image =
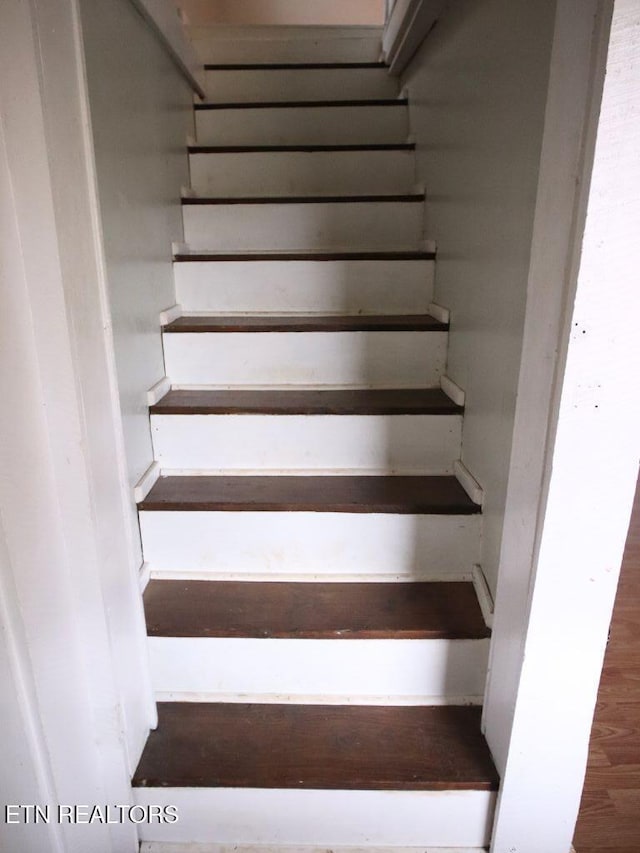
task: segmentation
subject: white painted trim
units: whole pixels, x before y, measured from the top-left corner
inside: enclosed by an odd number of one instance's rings
[[[182,306],[177,304],[162,311],[159,316],[159,322],[161,327],[166,326],[182,316]]]
[[[397,0],[386,26],[383,36],[383,47],[386,59],[390,67],[390,73],[395,76],[399,76],[407,66],[422,43],[427,36],[446,5],[446,0]]]
[[[637,396],[629,398],[628,387],[637,386],[639,352],[636,320],[640,304],[636,275],[640,257],[633,229],[640,216],[640,175],[635,142],[640,132],[637,96],[640,85],[637,38],[640,10],[636,0],[618,0],[614,3],[561,0],[557,8],[528,286],[524,337],[494,626],[494,638],[485,717],[486,734],[502,779],[492,844],[493,853],[569,850],[579,807],[598,686],[638,472],[640,409]]]
[[[70,0],[8,0],[0,4],[0,146],[2,277],[10,276],[10,287],[2,287],[5,309],[15,333],[15,341],[2,330],[3,345],[24,356],[4,368],[2,383],[6,410],[0,427],[4,486],[0,485],[0,512],[16,593],[13,598],[27,648],[22,697],[5,696],[10,709],[21,698],[20,716],[41,735],[47,763],[36,768],[39,778],[49,781],[57,803],[131,802],[130,779],[150,726],[155,723],[155,709],[144,658],[146,651],[143,614],[140,608],[130,489],[127,479],[104,259],[79,4]],[[51,846],[35,833],[24,846],[14,837],[19,849],[125,851],[138,849],[135,826],[58,826]],[[36,803],[45,786],[33,783],[20,802]],[[30,535],[25,518],[39,534]]]
[[[161,842],[142,842],[139,853],[328,853],[327,846],[317,847],[309,845],[279,845],[253,844],[239,845],[217,844],[176,844]],[[331,849],[332,853],[482,853],[487,848],[481,847],[437,847],[364,846],[352,847],[332,845]]]
[[[431,239],[425,239],[423,242],[424,251],[432,253],[437,253],[437,244],[435,240]]]
[[[168,0],[129,0],[147,23],[155,35],[169,55],[179,71],[187,81],[193,90],[200,98],[205,99],[205,94],[201,81],[203,67],[195,52],[191,42],[187,37],[181,20],[173,3]]]
[[[182,254],[188,254],[190,250],[189,246],[186,242],[173,241],[171,245],[172,255],[174,256]]]
[[[181,188],[181,198],[195,198],[197,195],[196,191],[191,186],[183,185]]]
[[[447,376],[443,375],[440,381],[441,388],[446,395],[456,404],[463,407],[465,406],[466,394],[464,390],[463,390]]]
[[[484,491],[480,485],[463,463],[462,461],[458,460],[454,463],[454,472],[460,484],[474,502],[481,506],[484,501]]]
[[[144,562],[140,568],[139,577],[140,592],[143,593],[149,583],[151,574],[150,569],[150,563]]]
[[[169,378],[165,376],[147,391],[147,402],[148,406],[152,406],[156,404],[168,393],[171,388],[171,382]]]
[[[450,310],[434,303],[430,303],[428,307],[428,313],[433,317],[440,322],[449,324],[450,320]]]
[[[156,702],[181,702],[204,703],[210,702],[235,704],[285,704],[339,706],[345,705],[356,706],[428,707],[435,706],[459,705],[482,706],[483,695],[435,696],[402,696],[392,695],[370,696],[304,694],[222,693],[176,691],[155,691]]]
[[[487,627],[492,628],[494,608],[494,603],[492,595],[481,565],[475,565],[473,568],[473,584],[481,611]]]
[[[137,504],[144,500],[159,478],[161,473],[160,465],[156,462],[153,462],[152,464],[142,476],[134,488],[134,499]]]

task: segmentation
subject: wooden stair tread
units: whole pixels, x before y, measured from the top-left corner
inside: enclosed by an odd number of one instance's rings
[[[416,514],[471,514],[480,512],[481,508],[470,499],[456,478],[451,476],[234,476],[162,476],[139,506],[140,511],[285,511]]]
[[[334,261],[426,261],[435,260],[436,252],[427,250],[419,251],[412,250],[326,251],[276,251],[254,252],[179,252],[175,254],[174,261],[179,263],[200,262],[216,262],[311,261],[315,262]]]
[[[439,388],[424,389],[333,389],[329,390],[313,389],[289,390],[171,390],[157,403],[149,408],[152,415],[262,414],[269,415],[460,415],[464,409],[455,403]]]
[[[189,154],[243,153],[283,153],[300,152],[304,153],[382,151],[416,151],[416,142],[399,142],[397,143],[376,143],[368,144],[364,143],[340,144],[314,143],[301,144],[231,145],[204,145],[196,144],[187,146]]]
[[[137,787],[200,787],[371,790],[497,790],[497,775],[480,729],[480,708],[451,706],[427,707],[378,707],[205,703],[179,703],[158,703],[159,726],[149,737],[132,784]]]
[[[158,637],[336,639],[480,639],[489,636],[472,584],[465,582],[364,583],[327,583],[202,581],[161,579],[150,581],[143,595],[148,635]]]
[[[383,106],[390,107],[408,107],[408,98],[398,98],[382,98],[339,100],[268,101],[246,102],[211,102],[197,103],[193,106],[195,111],[236,109],[320,108],[343,108]]]
[[[168,333],[228,332],[348,332],[371,331],[446,331],[449,325],[440,321],[427,314],[421,315],[387,315],[383,316],[369,315],[328,316],[298,315],[236,315],[232,316],[212,315],[197,315],[180,317],[164,327],[163,332]]]
[[[206,71],[219,70],[223,71],[256,70],[266,71],[273,70],[316,70],[339,69],[343,70],[364,69],[388,69],[389,65],[383,61],[359,62],[310,62],[288,63],[225,63],[221,64],[207,63],[203,66]]]

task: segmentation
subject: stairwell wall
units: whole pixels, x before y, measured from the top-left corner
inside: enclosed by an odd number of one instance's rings
[[[190,130],[192,98],[190,88],[145,21],[129,0],[114,0],[108,3],[80,0],[89,93],[114,340],[129,479],[132,488],[153,461],[146,392],[165,375],[158,313],[176,303],[171,260],[171,242],[183,240],[179,188],[189,183],[186,138]]]
[[[435,301],[452,310],[447,374],[467,392],[463,440],[463,461],[485,489],[483,568],[495,595],[522,341],[528,271],[547,89],[556,0],[541,0],[533,5],[525,0],[460,0],[450,3],[404,73],[402,81],[410,93],[411,130],[418,144],[418,177],[427,187],[427,235],[438,242],[438,256]]]

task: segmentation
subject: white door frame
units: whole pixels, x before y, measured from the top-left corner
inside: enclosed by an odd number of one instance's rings
[[[640,220],[640,173],[636,146],[640,131],[637,97],[640,81],[637,41],[640,10],[635,0],[558,0],[532,249],[522,356],[484,720],[486,735],[502,777],[491,851],[499,853],[569,853],[582,790],[592,718],[637,477],[640,436],[638,317],[640,310],[638,227]]]
[[[0,847],[32,853],[57,851],[134,852],[139,846],[134,823],[56,824],[56,805],[128,805],[131,801],[130,777],[155,715],[147,658],[146,639],[130,518],[133,495],[128,490],[105,276],[81,32],[76,0],[4,0],[0,5],[0,272],[3,303],[0,321],[0,370],[3,410],[0,420],[0,645],[0,663],[15,690],[3,697],[3,711],[16,738],[0,770],[1,789],[12,804],[37,804],[52,807],[51,822],[35,826],[7,825],[0,814]]]

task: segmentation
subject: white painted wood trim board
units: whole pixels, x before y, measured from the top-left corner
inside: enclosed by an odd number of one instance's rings
[[[160,476],[161,470],[160,466],[157,462],[153,462],[142,476],[134,488],[134,499],[136,503],[143,501],[156,483]]]
[[[462,461],[458,460],[454,464],[454,472],[460,483],[471,499],[482,507],[484,500],[484,491],[480,485],[463,463]]]
[[[165,376],[147,391],[147,402],[148,406],[152,406],[159,402],[168,392],[171,387],[171,382],[169,378]]]

